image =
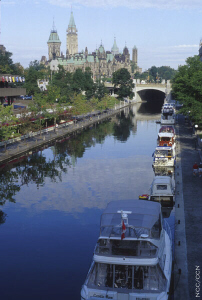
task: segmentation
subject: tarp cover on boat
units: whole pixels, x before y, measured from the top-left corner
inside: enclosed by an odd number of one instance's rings
[[[121,211],[126,213],[128,220],[128,225],[134,227],[151,229],[158,220],[159,220],[161,211],[161,207],[160,203],[141,200],[128,200],[124,201],[114,201],[109,203],[107,207],[103,213],[101,217],[101,227],[108,227],[108,226],[112,227],[121,224],[122,216]]]

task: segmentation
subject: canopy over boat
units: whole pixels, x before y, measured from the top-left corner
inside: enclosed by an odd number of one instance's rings
[[[161,229],[161,205],[158,203],[150,202],[142,200],[143,201],[135,200],[128,200],[124,201],[116,201],[110,202],[101,217],[100,236],[108,237],[119,236],[121,232],[122,226],[122,221],[124,221],[125,225],[129,230],[126,230],[126,237],[139,237],[143,234],[146,234],[152,238],[159,238],[159,234]]]

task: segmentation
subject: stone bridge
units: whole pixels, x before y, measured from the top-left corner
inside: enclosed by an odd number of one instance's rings
[[[162,100],[162,101],[166,98],[169,100],[171,96],[171,85],[169,79],[166,83],[164,79],[161,83],[140,83],[140,80],[135,80],[134,78],[133,82],[135,86],[133,90],[134,94],[134,98],[131,100],[134,102],[138,102],[156,100]],[[114,86],[110,83],[105,83],[105,85],[108,89],[112,95],[116,94],[116,90],[114,90]]]
[[[171,96],[171,86],[170,81],[165,82],[165,80],[163,80],[163,83],[146,83],[142,84],[135,81],[137,80],[134,80],[135,87],[133,91],[135,95],[133,100],[136,102],[146,101],[155,100],[163,100],[167,97],[168,101]]]

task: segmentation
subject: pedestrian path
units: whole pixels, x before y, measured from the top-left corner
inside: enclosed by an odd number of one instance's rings
[[[201,297],[196,297],[196,267],[202,268],[202,177],[197,176],[193,176],[192,167],[195,162],[199,163],[201,159],[201,150],[197,148],[196,141],[196,137],[193,133],[190,125],[186,123],[183,116],[179,116],[178,120],[179,126],[180,148],[179,159],[181,160],[182,176],[182,184],[184,204],[185,231],[186,233],[186,245],[187,249],[181,249],[182,253],[186,250],[187,252],[188,281],[188,286],[190,299],[202,299],[202,293],[200,290],[199,296]],[[181,247],[177,243],[177,247]],[[175,220],[180,223],[180,220]]]

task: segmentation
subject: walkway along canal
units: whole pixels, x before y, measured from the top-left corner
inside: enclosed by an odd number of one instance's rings
[[[35,150],[53,142],[54,141],[62,138],[73,133],[73,135],[95,124],[98,124],[104,120],[109,119],[117,114],[122,110],[131,104],[123,104],[115,107],[117,108],[106,112],[100,113],[102,114],[77,122],[73,122],[75,123],[70,125],[67,123],[61,124],[56,127],[52,127],[50,131],[45,129],[38,132],[37,134],[29,133],[24,136],[20,138],[12,139],[7,142],[8,146],[6,151],[4,151],[4,142],[1,142],[0,155],[0,164],[6,163],[22,155],[27,153],[31,153],[31,151]]]

